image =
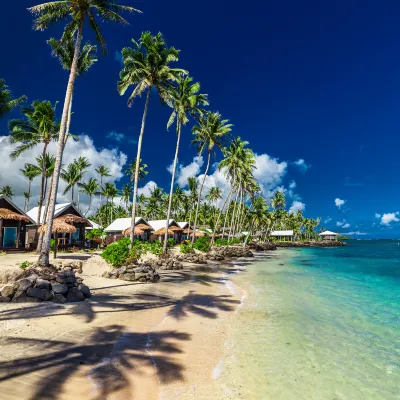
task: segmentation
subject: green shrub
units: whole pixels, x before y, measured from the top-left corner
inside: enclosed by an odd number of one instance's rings
[[[203,252],[208,252],[210,249],[210,238],[205,236],[201,237],[200,237],[196,240],[195,241],[193,245],[193,248]]]
[[[110,264],[114,267],[119,267],[125,264],[130,254],[129,247],[130,239],[125,237],[107,246],[107,248],[102,252],[101,257]]]
[[[168,244],[169,247],[173,247],[175,244],[175,240],[172,238],[170,238],[167,240]]]
[[[104,230],[102,229],[98,229],[94,228],[94,229],[87,231],[86,235],[86,239],[91,240],[96,239],[100,239],[102,238],[104,234]]]
[[[184,254],[193,253],[194,251],[189,240],[189,243],[184,243],[187,241],[185,241],[181,243],[180,249],[180,253]]]
[[[33,263],[28,261],[24,261],[24,262],[20,264],[20,268],[24,270],[25,269],[33,264]]]
[[[0,249],[0,256],[6,255],[6,252],[5,251],[1,251]]]
[[[51,239],[50,242],[50,250],[53,251],[54,251],[55,247],[55,239]]]

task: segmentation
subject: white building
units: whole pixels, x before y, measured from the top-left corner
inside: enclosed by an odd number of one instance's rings
[[[270,235],[272,237],[279,241],[294,241],[294,231],[292,230],[279,230],[275,231],[272,231]]]
[[[339,234],[334,232],[329,231],[325,231],[319,234],[319,236],[324,240],[333,240],[331,241],[337,240],[337,238]]]

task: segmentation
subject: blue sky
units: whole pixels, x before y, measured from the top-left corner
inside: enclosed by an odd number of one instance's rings
[[[168,43],[181,50],[179,66],[189,70],[192,76],[201,83],[202,92],[210,94],[210,109],[219,111],[235,125],[233,133],[249,141],[264,168],[259,171],[264,177],[265,190],[284,187],[289,196],[289,207],[295,200],[305,205],[304,213],[309,216],[321,216],[326,227],[334,231],[368,233],[374,237],[400,237],[399,214],[398,155],[400,119],[399,107],[400,99],[400,6],[395,1],[340,1],[230,2],[228,9],[225,2],[205,1],[199,3],[176,0],[172,3],[159,0],[147,1],[125,1],[143,11],[142,15],[127,16],[131,24],[128,28],[110,24],[101,26],[110,51],[107,57],[102,57],[89,73],[77,80],[72,131],[91,138],[93,147],[122,163],[121,150],[130,161],[136,155],[136,144],[143,107],[143,98],[136,101],[131,109],[126,106],[126,99],[118,95],[116,88],[119,70],[118,51],[144,30],[163,33]],[[31,99],[60,100],[59,112],[64,98],[67,75],[50,55],[46,41],[50,36],[60,37],[61,26],[42,32],[31,31],[32,19],[26,8],[39,2],[29,0],[8,3],[1,16],[0,31],[2,42],[0,72],[16,95],[25,94]],[[167,169],[173,158],[175,143],[174,131],[167,132],[165,128],[170,110],[161,106],[155,95],[151,99],[142,157],[149,167],[148,179],[167,189],[171,177]],[[180,161],[182,167],[193,164],[195,149],[190,147],[191,133],[189,125],[183,133]],[[7,135],[7,121],[0,121],[0,135]],[[85,39],[95,40],[87,26]],[[340,207],[335,204],[335,198],[346,201]],[[300,159],[304,160],[303,166],[294,164]],[[125,183],[123,177],[117,184]]]

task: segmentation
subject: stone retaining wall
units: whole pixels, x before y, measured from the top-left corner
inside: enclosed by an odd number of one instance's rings
[[[102,276],[106,278],[114,279],[118,279],[126,281],[148,282],[155,283],[160,280],[160,275],[156,271],[154,267],[150,265],[142,264],[144,265],[137,265],[125,266],[115,269],[111,271],[106,271]]]

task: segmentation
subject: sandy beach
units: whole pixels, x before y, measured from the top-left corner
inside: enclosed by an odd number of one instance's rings
[[[242,294],[239,290],[233,290],[226,277],[235,270],[235,260],[220,266],[213,272],[196,272],[189,268],[179,271],[159,271],[163,278],[159,284],[143,284],[107,279],[100,276],[106,268],[97,255],[85,263],[82,276],[92,291],[92,298],[81,303],[61,305],[51,303],[31,304],[2,304],[0,315],[0,399],[192,399],[231,398],[221,387],[217,379],[219,362],[223,356],[236,310],[240,305]],[[15,262],[22,255],[9,255],[8,264]],[[34,256],[23,255],[24,260]],[[77,257],[91,257],[84,255],[73,255]]]

